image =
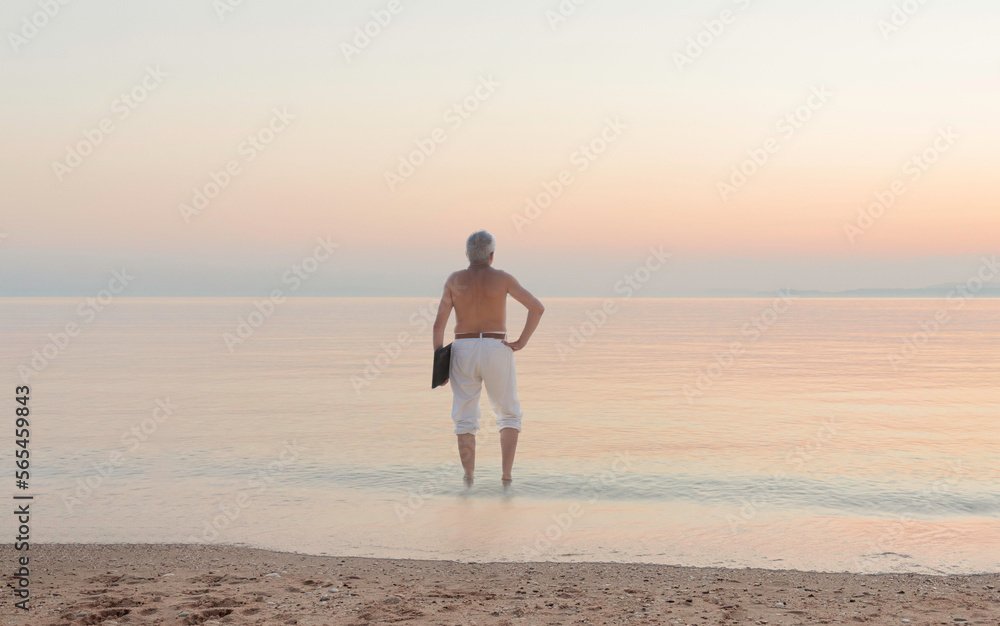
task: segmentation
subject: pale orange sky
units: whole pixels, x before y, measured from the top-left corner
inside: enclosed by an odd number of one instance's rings
[[[19,293],[28,285],[69,292],[125,262],[149,270],[148,292],[178,292],[197,274],[197,292],[225,292],[233,274],[254,285],[296,260],[318,236],[331,236],[344,245],[325,282],[330,293],[395,293],[439,282],[439,272],[462,262],[463,238],[480,227],[494,232],[507,265],[533,273],[538,284],[557,287],[560,273],[574,267],[627,268],[649,245],[663,245],[699,277],[691,287],[761,289],[789,281],[803,289],[915,286],[959,279],[978,255],[993,254],[1000,218],[992,191],[1000,124],[997,120],[1000,6],[989,2],[928,3],[887,37],[881,31],[895,4],[855,0],[838,3],[764,2],[588,2],[553,28],[548,18],[559,2],[458,3],[409,3],[362,49],[348,59],[344,49],[388,2],[337,4],[308,0],[291,4],[248,2],[221,18],[205,0],[185,0],[157,6],[114,1],[64,6],[37,35],[3,50],[0,175],[5,192],[0,215],[3,293]],[[242,172],[188,224],[178,208],[233,159]],[[898,179],[906,191],[852,244],[843,227]],[[116,128],[61,182],[52,166],[107,117]],[[385,175],[438,128],[444,139],[405,182],[390,190]],[[566,170],[573,182],[519,233],[511,218]],[[726,202],[717,185],[770,139],[777,148]],[[267,126],[276,107],[295,116],[251,162],[240,143]],[[142,82],[150,66],[167,75],[123,120],[112,102]],[[676,57],[727,9],[733,18],[696,59],[679,70]],[[601,136],[610,118],[625,127],[581,172],[578,148]],[[943,128],[959,136],[915,181],[911,160],[932,147]],[[38,4],[17,0],[0,10],[0,27],[16,34]],[[800,108],[820,86],[831,95],[789,134],[778,121]],[[458,124],[446,111],[470,97],[476,109]],[[736,257],[757,271],[739,278],[723,268]],[[476,95],[477,85],[489,77],[498,85],[484,98]],[[775,264],[801,268],[787,277],[773,274]],[[604,293],[600,281],[580,284],[578,290]]]

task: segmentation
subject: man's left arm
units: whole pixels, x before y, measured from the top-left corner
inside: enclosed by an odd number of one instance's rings
[[[435,351],[443,346],[445,330],[453,307],[453,302],[449,280],[444,287],[437,314],[433,327],[433,346]]]

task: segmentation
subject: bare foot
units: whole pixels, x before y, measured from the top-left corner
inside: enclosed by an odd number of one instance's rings
[[[510,487],[512,483],[512,479],[508,477],[509,478],[502,478],[502,484],[505,491]]]
[[[471,488],[473,485],[474,481],[473,477],[471,477],[467,475],[464,476],[464,481],[466,488]]]

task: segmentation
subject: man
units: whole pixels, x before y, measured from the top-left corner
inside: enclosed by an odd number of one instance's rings
[[[445,329],[453,307],[456,314],[455,338],[451,351],[450,382],[453,392],[452,416],[467,487],[472,485],[475,466],[475,434],[479,428],[481,390],[484,383],[490,401],[497,418],[502,454],[502,481],[505,486],[509,486],[522,415],[516,392],[516,379],[513,353],[524,348],[538,325],[544,310],[542,303],[520,285],[513,276],[493,268],[495,240],[488,232],[482,230],[472,234],[467,240],[466,253],[470,263],[468,268],[451,274],[445,284],[433,330],[433,345],[435,350],[443,346]],[[529,310],[524,328],[516,342],[506,342],[506,298],[508,294]]]

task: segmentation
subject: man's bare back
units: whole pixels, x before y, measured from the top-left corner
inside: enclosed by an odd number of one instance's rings
[[[455,333],[506,332],[506,299],[508,294],[529,310],[529,322],[518,341],[507,344],[516,350],[522,349],[537,325],[537,321],[544,309],[541,302],[520,285],[516,279],[505,271],[494,269],[488,264],[472,264],[469,268],[453,272],[446,281],[438,314],[438,321],[444,323],[453,307],[456,317]],[[440,329],[440,343],[435,332],[435,348],[443,344],[443,323]]]
[[[456,315],[455,333],[499,331],[506,331],[506,299],[512,277],[505,272],[493,268],[487,265],[478,265],[453,273],[446,283],[446,288],[450,291]]]

